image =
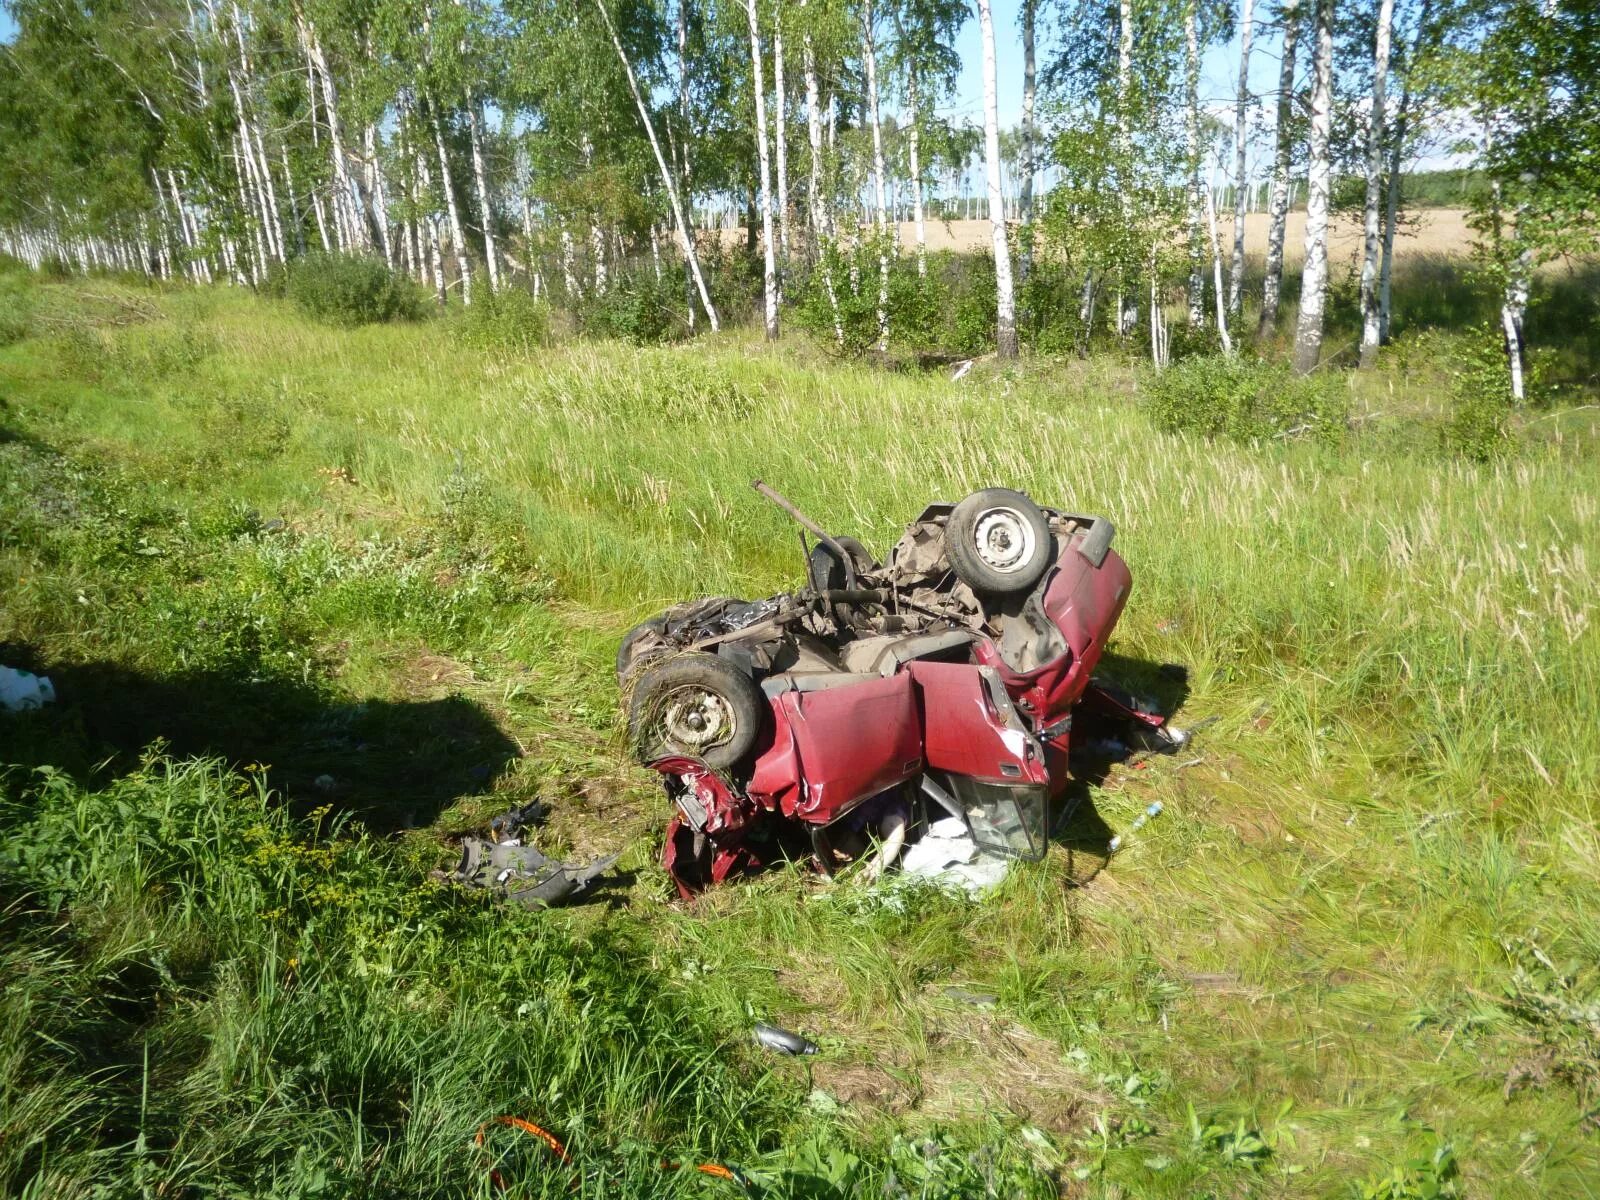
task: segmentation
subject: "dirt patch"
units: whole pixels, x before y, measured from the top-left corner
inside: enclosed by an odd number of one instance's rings
[[[844,1105],[895,1115],[913,1112],[938,1119],[970,1119],[1000,1111],[1030,1122],[1047,1131],[1064,1134],[1080,1129],[1088,1109],[1110,1103],[1110,1098],[1065,1063],[1058,1043],[1029,1031],[1005,1016],[958,1006],[947,1012],[936,1009],[925,1020],[925,1047],[915,1049],[886,1041],[861,1044],[862,1058],[848,1062],[816,1062],[812,1067],[813,1084]]]

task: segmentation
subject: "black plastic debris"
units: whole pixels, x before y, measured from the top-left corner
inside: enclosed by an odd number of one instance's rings
[[[525,845],[515,839],[496,843],[473,837],[465,837],[461,845],[461,857],[455,870],[444,877],[463,886],[485,889],[508,901],[532,908],[548,907],[571,901],[585,892],[620,859],[620,852],[585,865],[565,863],[549,858],[532,845]]]

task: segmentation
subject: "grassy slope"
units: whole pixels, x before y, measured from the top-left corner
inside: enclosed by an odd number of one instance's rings
[[[205,293],[105,300],[57,289],[44,300],[54,334],[0,350],[9,484],[0,638],[66,683],[62,711],[7,730],[9,758],[75,768],[52,792],[63,826],[13,772],[7,837],[105,848],[71,887],[13,869],[12,941],[48,965],[6,967],[18,979],[110,970],[118,955],[201,942],[193,974],[143,982],[123,1027],[155,1042],[156,1066],[69,1056],[45,1079],[12,1033],[0,1128],[17,1130],[88,1069],[107,1072],[87,1093],[99,1140],[6,1139],[0,1174],[129,1172],[152,1079],[166,1087],[140,1177],[294,1194],[322,1175],[396,1195],[486,1187],[466,1140],[495,1111],[519,1111],[575,1134],[615,1176],[590,1181],[594,1194],[660,1191],[648,1145],[767,1163],[799,1194],[864,1146],[877,1179],[893,1133],[943,1125],[952,1144],[998,1156],[1009,1182],[1029,1157],[1092,1194],[1345,1194],[1374,1172],[1452,1142],[1472,1195],[1593,1195],[1600,1154],[1580,1119],[1595,1103],[1593,1018],[1506,999],[1561,990],[1516,937],[1581,966],[1569,996],[1595,1002],[1600,943],[1595,545],[1599,472],[1588,434],[1565,434],[1493,469],[1444,462],[1412,414],[1428,406],[1427,377],[1363,380],[1359,405],[1383,413],[1347,451],[1207,444],[1155,435],[1129,402],[1137,380],[1119,368],[1073,365],[947,381],[817,363],[735,340],[678,351],[575,344],[525,359],[462,351],[433,326],[330,332],[245,297]],[[824,523],[883,547],[923,502],[998,481],[1114,518],[1137,584],[1113,653],[1136,682],[1163,661],[1190,668],[1180,722],[1212,717],[1193,766],[1166,759],[1094,785],[1058,850],[978,908],[913,896],[903,908],[820,898],[810,882],[785,874],[678,907],[653,866],[660,793],[614,749],[609,652],[627,623],[687,594],[768,592],[789,582],[798,558],[792,530],[746,486],[766,477]],[[101,793],[90,762],[159,732],[187,752],[272,763],[267,779],[304,809],[327,799],[401,841],[282,853],[348,855],[352,904],[199,839],[187,871],[248,875],[263,897],[180,903],[113,855],[117,788],[162,811],[206,812],[230,777],[156,764]],[[552,844],[585,852],[626,845],[638,877],[615,905],[528,918],[485,914],[418,884],[445,833],[532,794],[553,802]],[[752,1014],[817,1032],[827,1052],[814,1064],[768,1063],[737,1047]],[[217,1074],[231,1022],[295,1027],[235,1075]],[[332,1084],[268,1085],[298,1054],[365,1062]],[[485,1090],[467,1050],[505,1035],[517,1065]],[[1103,839],[1157,798],[1168,810],[1107,867]],[[319,986],[276,991],[299,945],[331,960]],[[40,894],[63,901],[72,953],[41,933]],[[255,800],[264,844],[298,846],[304,834]],[[527,1158],[517,1185],[567,1195],[560,1172]],[[240,1109],[219,1079],[256,1080],[260,1106]],[[999,996],[991,1011],[950,1001],[950,983]],[[8,1021],[47,995],[8,988]],[[69,1039],[78,1013],[30,1018]],[[563,963],[582,980],[573,992],[543,982]],[[370,1015],[352,1026],[322,1011],[339,1003]],[[101,708],[71,717],[74,683]],[[261,532],[239,505],[287,525]]]

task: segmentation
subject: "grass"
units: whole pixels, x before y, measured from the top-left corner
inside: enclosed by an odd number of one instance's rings
[[[1600,877],[1595,442],[1592,423],[1536,421],[1517,454],[1490,466],[1457,463],[1436,449],[1447,344],[1400,341],[1380,374],[1350,382],[1357,432],[1343,445],[1215,442],[1157,433],[1136,402],[1147,381],[1114,358],[943,376],[885,373],[734,336],[671,350],[578,342],[516,355],[465,348],[436,323],[329,331],[271,303],[223,291],[150,292],[97,284],[14,287],[25,333],[0,351],[0,661],[48,671],[63,699],[53,710],[0,719],[5,939],[0,954],[0,1189],[25,1195],[491,1195],[490,1164],[516,1195],[728,1195],[734,1186],[658,1162],[736,1162],[766,1195],[1432,1195],[1595,1195]],[[925,501],[1001,482],[1115,518],[1136,582],[1111,663],[1137,681],[1167,661],[1188,667],[1179,724],[1215,717],[1191,755],[1094,780],[1052,854],[979,906],[918,892],[864,893],[782,872],[681,905],[654,864],[664,818],[658,785],[628,765],[618,742],[609,656],[628,624],[688,594],[761,594],[789,584],[799,566],[793,528],[748,488],[765,477],[820,520],[882,549]],[[578,856],[623,848],[625,876],[595,904],[541,915],[497,910],[428,882],[449,837],[535,795],[553,807],[547,848]],[[814,1061],[771,1060],[747,1042],[755,1018],[805,1029],[824,1049]],[[501,1113],[534,1119],[571,1144],[572,1168],[513,1130],[474,1131]],[[1157,798],[1167,809],[1108,863],[1104,842]]]

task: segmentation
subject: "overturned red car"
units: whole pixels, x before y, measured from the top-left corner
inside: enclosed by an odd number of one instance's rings
[[[616,656],[632,746],[641,760],[660,772],[676,811],[666,835],[664,863],[683,896],[785,857],[808,855],[827,874],[878,845],[868,871],[880,872],[931,817],[957,816],[981,850],[1024,859],[1041,858],[1068,782],[1068,752],[1075,718],[1087,715],[1127,722],[1151,749],[1177,743],[1160,717],[1090,680],[1130,593],[1131,572],[1111,546],[1115,530],[1107,519],[1044,508],[1017,490],[986,488],[955,504],[932,503],[917,517],[881,563],[853,538],[829,534],[759,480],[755,488],[787,510],[808,532],[806,585],[756,602],[717,597],[682,604],[632,629]]]

